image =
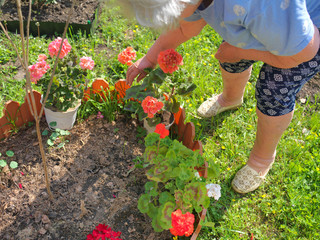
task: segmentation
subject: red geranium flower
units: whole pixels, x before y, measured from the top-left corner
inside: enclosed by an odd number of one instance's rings
[[[158,101],[159,100],[155,98],[150,96],[147,96],[142,102],[142,107],[145,113],[147,113],[149,118],[153,118],[154,116],[164,105],[162,102]]]
[[[135,60],[136,56],[136,53],[132,47],[127,47],[126,49],[121,52],[118,56],[118,58],[119,62],[123,64],[128,64],[126,65],[131,66],[133,64],[132,60]]]
[[[88,234],[87,236],[87,240],[108,240],[106,239],[113,240],[123,240],[119,238],[118,238],[121,234],[121,232],[116,232],[112,231],[110,227],[107,226],[109,225],[100,224],[93,230],[92,234]]]
[[[173,49],[170,49],[163,51],[158,55],[158,59],[157,60],[160,67],[163,71],[165,73],[172,73],[177,70],[179,69],[179,65],[183,65],[183,59],[181,55]]]
[[[170,228],[170,232],[175,236],[184,236],[184,235],[188,237],[189,236],[193,233],[194,229],[194,227],[193,225],[195,220],[194,215],[188,212],[186,214],[182,214],[181,210],[179,209],[171,213],[172,223],[172,228]]]
[[[154,132],[159,134],[160,136],[160,138],[164,138],[169,135],[169,130],[166,129],[164,124],[163,123],[159,123],[161,124],[156,125],[155,131]]]

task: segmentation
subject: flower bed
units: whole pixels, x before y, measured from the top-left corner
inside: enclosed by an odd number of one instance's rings
[[[7,102],[4,110],[5,116],[0,119],[1,126],[0,131],[2,137],[8,137],[14,126],[17,127],[21,126],[29,122],[34,120],[30,112],[29,107],[27,101],[20,106],[18,102],[11,101]],[[195,125],[191,122],[185,123],[186,114],[184,109],[180,108],[178,112],[174,114],[175,118],[174,126],[172,128],[177,135],[178,140],[182,142],[187,148],[194,150],[199,150],[200,154],[202,154],[202,145],[201,141],[194,141],[195,133]],[[91,88],[88,89],[84,95],[84,100],[88,98],[90,93],[94,93],[99,94],[102,89],[109,89],[109,84],[105,80],[101,79],[96,79],[93,83]],[[119,80],[115,85],[115,89],[118,93],[119,100],[125,96],[125,92],[129,87],[125,82],[125,80]],[[191,239],[196,239],[199,232],[202,226],[198,224],[196,227]],[[37,107],[39,109],[41,108],[40,99],[40,93],[34,92],[36,97]],[[16,121],[14,123],[10,123],[9,116],[15,116]],[[206,209],[202,209],[201,218],[204,220],[206,213]]]

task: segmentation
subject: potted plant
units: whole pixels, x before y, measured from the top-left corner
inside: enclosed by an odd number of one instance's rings
[[[198,151],[193,151],[185,146],[177,140],[173,140],[168,137],[169,131],[164,128],[163,124],[158,124],[154,133],[148,134],[145,139],[145,149],[143,161],[140,166],[146,168],[146,175],[149,180],[145,185],[145,193],[141,195],[138,201],[138,207],[141,212],[147,214],[152,220],[152,225],[155,231],[160,232],[164,230],[169,230],[174,236],[190,236],[194,231],[194,225],[197,219],[201,219],[197,216],[204,209],[208,208],[210,204],[210,197],[214,197],[217,201],[220,197],[220,186],[212,183],[213,179],[218,175],[218,168],[212,163],[205,169],[207,174],[206,178],[198,170],[206,166],[204,157]]]
[[[50,126],[54,128],[67,129],[71,129],[76,119],[77,110],[80,106],[84,91],[87,85],[87,80],[86,78],[88,70],[92,70],[94,66],[94,61],[89,57],[83,57],[79,59],[77,55],[73,50],[67,39],[65,39],[62,44],[62,39],[59,37],[51,42],[48,47],[48,53],[50,57],[44,54],[39,55],[36,63],[28,67],[30,73],[31,81],[36,84],[41,86],[41,89],[43,93],[43,97],[49,94],[44,108],[47,121]],[[49,93],[47,93],[48,88],[51,76],[49,73],[53,66],[54,61],[54,57],[57,57],[61,43],[62,47],[59,56],[60,61],[59,61],[53,78],[53,82]],[[49,123],[56,122],[55,126]],[[65,122],[64,118],[68,119]]]
[[[184,80],[179,74],[174,74],[179,68],[179,66],[183,65],[183,58],[178,52],[173,49],[168,49],[160,53],[157,60],[159,66],[154,69],[145,69],[146,75],[141,84],[133,86],[126,90],[126,94],[123,100],[128,100],[123,108],[126,110],[137,114],[139,120],[147,122],[150,127],[153,127],[152,132],[157,124],[163,121],[164,113],[170,113],[169,117],[180,110],[180,104],[178,96],[187,96],[197,87],[190,79]],[[118,58],[121,63],[126,63],[127,65],[131,65],[136,56],[133,48],[129,47],[119,54]],[[173,122],[172,118],[169,122]]]

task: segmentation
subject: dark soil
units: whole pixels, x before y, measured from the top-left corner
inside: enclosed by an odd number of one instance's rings
[[[315,103],[315,101],[319,102],[320,100],[320,75],[318,72],[318,74],[314,76],[311,80],[306,83],[301,90],[297,95],[297,100],[301,103],[303,103],[308,100],[311,103]],[[316,100],[315,97],[317,94],[318,98]]]
[[[46,4],[41,6],[33,5],[32,10],[31,21],[64,23],[67,21],[69,10],[72,5],[72,0],[56,0],[57,4]],[[99,0],[92,0],[80,1],[78,0],[79,3],[75,5],[74,11],[71,19],[70,23],[87,24],[87,21],[93,19],[95,11],[99,3]],[[18,20],[15,0],[6,0],[4,5],[1,7],[2,15],[1,19],[8,21]],[[28,15],[29,9],[28,5],[29,1],[22,1],[22,13],[24,17],[24,20],[26,20]]]
[[[122,232],[121,239],[136,240],[140,239],[155,240],[162,240],[171,239],[169,231],[155,233],[151,225],[150,218],[140,213],[137,207],[138,198],[144,191],[144,185],[147,180],[142,169],[136,169],[131,172],[135,158],[142,155],[144,148],[142,138],[137,139],[137,123],[122,116],[115,122],[109,123],[93,116],[86,121],[75,125],[67,139],[69,141],[64,148],[50,147],[46,144],[47,136],[42,140],[45,148],[52,191],[54,195],[54,200],[50,201],[46,190],[43,167],[36,134],[35,126],[23,129],[0,144],[0,151],[4,157],[6,151],[13,150],[14,156],[9,161],[13,160],[19,162],[19,167],[8,174],[0,173],[0,240],[30,240],[59,239],[77,240],[86,239],[86,235],[90,233],[100,222],[109,225],[113,230]],[[49,128],[43,119],[41,123],[42,131]],[[18,187],[22,183],[22,190]]]

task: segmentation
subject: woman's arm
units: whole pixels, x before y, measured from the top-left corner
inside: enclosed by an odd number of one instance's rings
[[[311,60],[316,54],[319,49],[320,43],[320,38],[318,29],[314,26],[315,29],[313,37],[307,46],[303,50],[296,54],[292,56],[282,56],[274,55],[270,52],[251,49],[243,49],[235,47],[225,42],[221,44],[215,56],[219,61],[224,62],[237,62],[243,59],[261,61],[275,67],[280,68],[291,68],[296,66],[304,62]]]
[[[181,21],[180,26],[179,28],[170,31],[164,34],[161,34],[149,50],[147,54],[147,56],[148,60],[154,63],[156,63],[158,54],[162,51],[173,48],[174,49],[178,47],[181,44],[185,42],[193,37],[198,35],[206,24],[206,22],[202,19],[194,22],[191,22]]]
[[[157,57],[160,52],[167,49],[176,48],[181,44],[185,42],[193,37],[198,35],[206,24],[206,22],[202,19],[193,22],[189,22],[182,20],[180,22],[179,27],[175,29],[162,34],[158,38],[149,50],[146,56],[149,61],[156,64],[157,62]],[[191,15],[198,7],[201,1],[195,5],[191,5],[187,6],[181,15],[181,19],[183,19]]]

